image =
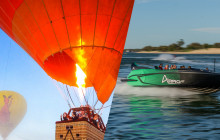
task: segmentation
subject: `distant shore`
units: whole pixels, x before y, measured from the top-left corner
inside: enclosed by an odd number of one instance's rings
[[[156,51],[140,51],[135,53],[156,53],[161,54],[159,53],[163,54],[161,53],[165,54],[163,53],[174,54],[220,54],[220,48],[211,48],[207,49],[202,49],[189,51],[185,52],[171,51],[166,52]]]

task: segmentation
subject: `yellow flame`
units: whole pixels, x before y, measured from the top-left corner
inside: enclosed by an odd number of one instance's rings
[[[76,76],[76,83],[78,86],[78,94],[80,99],[80,103],[83,104],[85,96],[86,96],[86,92],[85,88],[86,82],[85,84],[86,75],[79,66],[80,65],[76,64],[76,74],[75,72]]]
[[[85,84],[86,75],[79,66],[80,65],[76,64],[76,74],[75,72],[76,76],[76,80],[77,78],[76,84],[77,84],[79,88],[85,88],[85,86],[86,82]]]
[[[74,55],[77,56],[76,59],[77,64],[76,65],[76,70],[75,74],[76,78],[76,83],[78,87],[78,92],[80,99],[81,105],[85,100],[86,93],[85,86],[86,88],[86,83],[85,81],[87,77],[83,70],[81,69],[85,69],[86,65],[86,58],[84,56],[84,49],[79,48],[74,51]]]
[[[81,41],[81,37],[78,41],[78,46],[86,45],[85,44],[85,43],[82,39]]]

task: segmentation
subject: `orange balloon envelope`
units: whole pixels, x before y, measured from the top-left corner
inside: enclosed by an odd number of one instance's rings
[[[93,86],[96,91],[98,99],[104,104],[109,98],[114,88],[116,83],[128,29],[134,2],[134,0],[1,0],[0,5],[0,27],[30,55],[44,70],[50,77],[58,81],[71,86],[77,86],[75,73],[76,69],[76,65],[77,63],[87,76],[85,86],[89,87]]]
[[[23,118],[26,113],[27,107],[24,97],[17,93],[12,91],[0,91],[0,135],[5,139],[11,132],[19,123]]]

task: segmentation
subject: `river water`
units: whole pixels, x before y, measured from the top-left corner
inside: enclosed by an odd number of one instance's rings
[[[120,79],[127,76],[130,71],[130,64],[133,62],[142,63],[150,65],[169,64],[184,65],[188,67],[189,65],[195,68],[205,69],[207,66],[210,70],[214,70],[213,61],[216,57],[216,72],[220,72],[220,55],[189,55],[183,54],[175,55],[163,54],[165,55],[153,54],[148,54],[128,53],[123,56],[117,85],[107,126],[107,130],[105,136],[105,140],[115,140],[122,139],[126,140],[133,139],[166,139],[170,140],[183,139],[220,139],[220,92],[207,95],[203,95],[178,89],[162,88],[144,88],[130,87],[125,83],[121,83]]]

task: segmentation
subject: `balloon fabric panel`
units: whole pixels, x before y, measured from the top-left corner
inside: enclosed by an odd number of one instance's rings
[[[71,86],[77,86],[75,74],[77,63],[86,75],[86,87],[94,87],[97,93],[98,99],[104,104],[109,98],[115,86],[122,56],[128,29],[133,6],[135,0],[53,0],[45,0],[41,1],[33,0],[9,0],[0,2],[0,27],[26,51],[44,70],[50,77],[58,81]]]

